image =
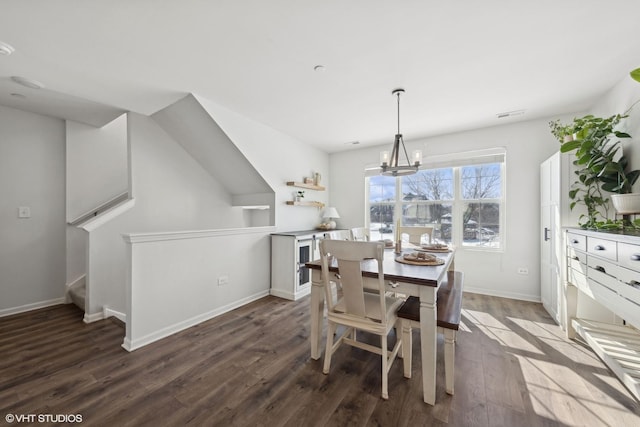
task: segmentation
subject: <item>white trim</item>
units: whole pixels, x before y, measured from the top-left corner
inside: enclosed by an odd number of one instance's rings
[[[83,320],[86,324],[91,323],[104,319],[104,313],[102,312],[97,312],[99,313],[95,313],[91,314],[85,313]]]
[[[270,289],[270,295],[281,298],[295,301],[305,296],[309,295],[311,290],[311,286],[307,286],[296,292],[292,292],[283,290],[274,289]]]
[[[65,297],[55,299],[38,302],[10,308],[2,309],[0,311],[0,317],[3,317],[12,315],[43,308],[56,305],[65,304]]]
[[[188,319],[166,327],[142,337],[134,340],[130,339],[126,336],[121,347],[130,352],[159,340],[186,329],[211,319],[254,301],[269,295],[269,291],[262,291],[260,292],[229,304],[201,314]]]
[[[103,306],[103,318],[105,319],[111,317],[115,317],[126,324],[126,314],[109,308],[105,306],[104,308]]]
[[[98,228],[104,224],[125,212],[129,210],[135,206],[135,199],[129,199],[124,202],[102,213],[98,216],[86,222],[78,227],[90,232]]]
[[[276,226],[267,226],[263,227],[235,228],[226,229],[204,230],[181,231],[171,232],[137,233],[121,234],[126,243],[140,243],[164,241],[188,239],[200,238],[217,237],[236,235],[252,234],[263,233],[267,234],[276,231]]]
[[[491,296],[506,298],[530,302],[541,303],[541,297],[527,294],[508,292],[497,291],[484,288],[480,288],[470,287],[465,284],[464,288],[464,292],[472,293]]]
[[[128,197],[128,191],[117,195],[99,206],[84,213],[78,216],[74,219],[70,221],[67,221],[67,224],[71,226],[78,226],[86,222],[91,219],[95,216],[100,215],[115,206],[115,205],[125,201]]]

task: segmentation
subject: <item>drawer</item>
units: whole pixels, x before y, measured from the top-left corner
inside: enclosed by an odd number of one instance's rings
[[[577,234],[568,231],[567,236],[567,242],[568,246],[582,251],[586,251],[586,243],[587,239],[586,236]]]
[[[580,269],[579,265],[587,265],[587,259],[586,261],[587,256],[585,252],[581,252],[577,251],[570,247],[569,246],[567,255],[568,257],[568,266],[575,266],[575,268]]]
[[[590,237],[587,237],[587,252],[610,260],[617,261],[617,245],[615,241]]]
[[[637,289],[640,294],[640,273],[636,271],[624,268],[619,268],[618,274],[618,278],[622,285],[630,287]]]
[[[568,276],[567,278],[568,282],[575,286],[590,297],[593,298],[593,295],[590,290],[588,286],[587,281],[586,274],[581,270],[570,268],[568,271]],[[586,266],[584,268],[586,271]]]
[[[636,245],[625,243],[618,243],[618,258],[620,265],[633,270],[640,272],[640,245]]]
[[[588,267],[587,276],[591,279],[593,279],[605,286],[614,290],[618,287],[618,282],[620,274],[620,267],[613,263],[597,257],[587,256],[587,263]]]
[[[610,310],[615,312],[618,311],[619,305],[621,299],[618,294],[615,290],[598,282],[590,277],[587,280],[587,284],[590,292],[586,292],[587,294]]]

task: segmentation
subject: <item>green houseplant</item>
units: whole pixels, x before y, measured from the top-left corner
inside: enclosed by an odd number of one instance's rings
[[[558,121],[551,122],[549,127],[561,144],[561,153],[574,152],[575,158],[572,162],[576,168],[575,173],[577,177],[570,190],[569,196],[572,201],[569,208],[573,209],[578,204],[583,204],[587,210],[587,214],[580,217],[580,225],[584,228],[604,228],[619,227],[616,223],[608,220],[609,212],[609,199],[603,194],[603,190],[616,193],[631,191],[631,187],[638,177],[640,171],[627,171],[628,161],[621,153],[620,141],[613,138],[627,138],[631,136],[614,129],[617,125],[626,115],[617,114],[607,118],[602,118],[589,115],[579,118],[575,118],[571,124],[564,125]]]

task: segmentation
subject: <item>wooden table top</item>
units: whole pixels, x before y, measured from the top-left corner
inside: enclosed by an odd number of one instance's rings
[[[444,260],[444,264],[436,266],[427,266],[403,264],[394,260],[398,256],[393,249],[385,249],[385,254],[383,262],[383,270],[386,280],[429,286],[435,286],[446,277],[446,273],[454,257],[455,251],[447,253],[433,253],[438,257]],[[363,276],[377,278],[378,274],[377,265],[374,259],[362,262]],[[317,260],[306,263],[305,266],[313,270],[321,270],[321,260]],[[330,271],[338,271],[336,259],[334,259],[330,267]],[[409,253],[413,250],[407,250],[402,253]]]

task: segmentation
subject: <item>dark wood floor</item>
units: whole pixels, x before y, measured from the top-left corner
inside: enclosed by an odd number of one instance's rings
[[[322,375],[321,361],[310,361],[308,298],[295,303],[270,296],[131,353],[121,349],[124,327],[115,320],[105,320],[88,325],[82,322],[82,313],[71,304],[0,318],[0,425],[5,425],[6,414],[81,414],[84,425],[112,426],[139,425],[168,426],[327,426],[362,425],[399,426],[451,425],[456,426],[640,426],[640,406],[588,348],[567,340],[539,304],[465,293],[462,328],[457,337],[455,396],[445,394],[441,341],[439,345],[437,402],[435,406],[422,404],[419,344],[414,345],[412,380],[403,379],[401,361],[396,361],[389,375],[389,401],[380,399],[380,357],[345,345],[334,356],[330,375]],[[413,341],[420,340],[416,330]]]

